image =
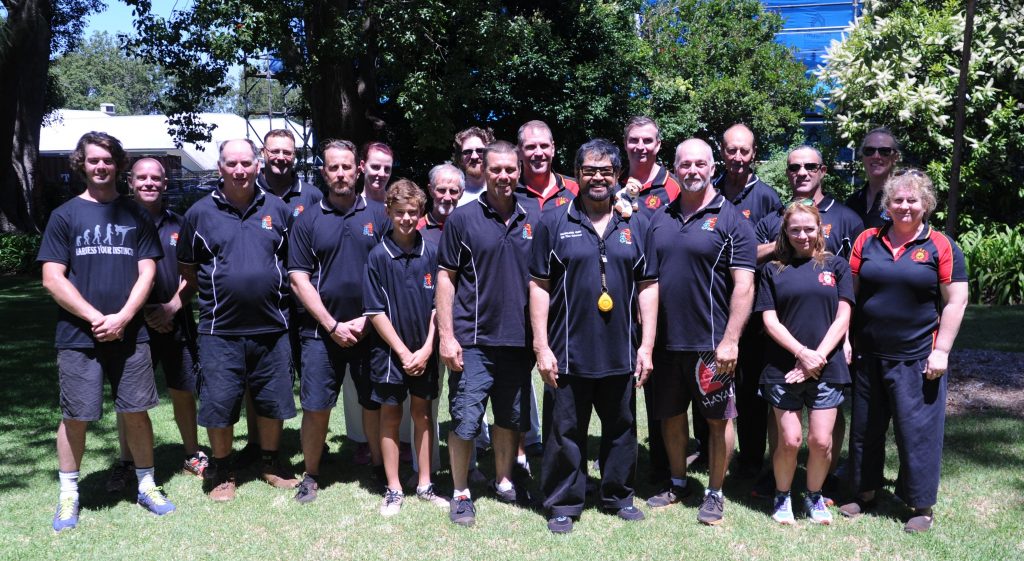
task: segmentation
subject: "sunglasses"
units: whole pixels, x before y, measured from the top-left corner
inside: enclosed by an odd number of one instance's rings
[[[884,147],[864,146],[862,149],[862,155],[865,157],[870,157],[874,156],[877,152],[880,156],[885,157],[889,157],[895,152],[895,148],[891,147]]]
[[[485,149],[483,148],[471,148],[469,149],[465,149],[460,152],[464,156],[469,156],[475,154],[483,154]]]
[[[893,176],[898,177],[904,175],[909,175],[913,177],[927,177],[923,172],[917,169],[913,168],[900,168],[893,172]]]
[[[814,200],[811,198],[802,198],[794,200],[787,205],[787,209],[799,206],[814,206]]]
[[[809,163],[803,163],[805,164],[796,163],[788,164],[787,167],[788,172],[793,173],[797,173],[801,168],[805,169],[809,172],[815,172],[824,167],[823,164],[811,162]]]

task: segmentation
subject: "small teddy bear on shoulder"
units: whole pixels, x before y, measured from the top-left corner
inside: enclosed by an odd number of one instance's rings
[[[613,208],[624,218],[628,218],[635,212],[639,211],[639,195],[642,185],[636,178],[631,178],[627,180],[626,185],[615,194],[615,201]]]

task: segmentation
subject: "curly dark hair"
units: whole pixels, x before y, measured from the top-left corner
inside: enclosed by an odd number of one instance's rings
[[[108,151],[113,159],[117,170],[115,175],[128,169],[129,160],[126,152],[118,139],[104,132],[92,131],[84,134],[79,140],[75,149],[69,157],[70,168],[84,179],[85,150],[87,145],[96,145]]]

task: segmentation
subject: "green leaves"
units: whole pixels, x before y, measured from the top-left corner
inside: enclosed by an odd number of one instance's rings
[[[963,250],[968,272],[971,301],[977,303],[1003,305],[1024,303],[1024,260],[1020,259],[1024,252],[1024,226],[1011,227],[1003,225],[987,227],[976,226],[960,236],[960,245]]]

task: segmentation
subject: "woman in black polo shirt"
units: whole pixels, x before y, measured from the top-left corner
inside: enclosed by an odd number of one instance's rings
[[[790,492],[802,438],[802,408],[808,408],[808,445],[806,510],[811,522],[830,525],[832,519],[821,490],[831,462],[832,434],[838,407],[843,402],[843,386],[850,383],[847,355],[842,349],[850,321],[853,286],[849,268],[845,261],[825,251],[820,213],[816,207],[802,200],[790,204],[784,212],[774,260],[762,270],[755,311],[762,312],[764,327],[771,338],[765,350],[766,363],[761,376],[761,394],[773,407],[779,430],[778,443],[773,459],[776,489],[772,518],[782,524],[795,524]]]
[[[963,256],[957,245],[944,234],[931,228],[926,220],[937,205],[933,185],[927,175],[917,170],[902,170],[889,179],[883,189],[882,204],[892,219],[889,224],[864,231],[854,244],[850,262],[858,297],[853,335],[856,354],[850,442],[850,483],[857,497],[839,509],[847,517],[858,516],[874,504],[876,491],[882,486],[885,455],[885,439],[891,417],[894,424],[900,467],[895,492],[913,511],[904,529],[910,533],[931,529],[939,479],[944,428],[948,355],[960,326],[968,298],[967,279]]]

